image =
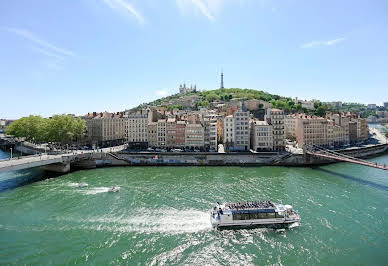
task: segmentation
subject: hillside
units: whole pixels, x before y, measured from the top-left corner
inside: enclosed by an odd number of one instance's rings
[[[176,94],[161,98],[151,102],[142,104],[134,109],[138,109],[144,107],[148,105],[153,106],[164,106],[172,108],[180,108],[180,106],[169,106],[168,102],[181,98],[179,97],[190,96],[195,95],[202,98],[201,99],[196,106],[200,107],[205,107],[209,106],[211,102],[220,101],[227,102],[234,98],[240,99],[244,98],[246,100],[254,99],[266,101],[272,103],[274,107],[282,109],[289,111],[293,111],[302,110],[302,108],[299,104],[295,105],[291,98],[268,93],[263,91],[249,89],[231,88],[227,89],[223,88],[225,89],[220,89],[204,91],[191,92],[184,94]]]
[[[368,110],[365,105],[357,103],[343,103],[342,107],[338,109],[334,109],[330,104],[322,102],[318,100],[314,100],[315,111],[312,111],[302,107],[301,104],[295,104],[291,98],[285,97],[259,90],[234,88],[217,89],[213,90],[190,92],[185,94],[176,94],[161,98],[151,102],[142,104],[133,109],[134,110],[149,106],[165,106],[169,109],[177,108],[182,109],[182,105],[170,105],[169,103],[186,96],[192,96],[194,95],[200,97],[200,100],[195,107],[208,107],[213,101],[222,102],[227,102],[233,99],[243,99],[247,100],[254,99],[266,101],[271,103],[273,107],[281,109],[285,111],[285,113],[290,113],[303,112],[309,114],[314,114],[318,116],[324,116],[329,111],[352,112],[357,113],[366,118],[370,115],[375,115],[375,112]]]

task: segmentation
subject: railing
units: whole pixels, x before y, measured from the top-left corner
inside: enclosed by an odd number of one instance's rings
[[[354,157],[344,154],[329,150],[319,146],[315,145],[306,145],[306,149],[307,148],[312,150],[306,153],[314,156],[337,160],[352,163],[358,164],[362,165],[376,168],[384,170],[388,170],[388,166],[385,164],[380,164],[376,162],[373,162]],[[313,152],[313,149],[318,149],[318,152]]]

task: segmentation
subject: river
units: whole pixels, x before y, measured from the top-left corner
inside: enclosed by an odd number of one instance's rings
[[[120,167],[78,171],[52,178],[38,169],[26,171],[0,174],[0,264],[14,264],[43,265],[50,264],[121,265],[180,265],[185,264],[202,265],[266,265],[270,264],[287,265],[388,265],[388,173],[378,169],[344,163],[312,168],[258,167]],[[209,210],[216,201],[238,201],[267,199],[292,205],[300,213],[302,220],[301,225],[284,231],[268,229],[214,231],[210,226]],[[388,154],[372,159],[381,163],[388,163]],[[117,185],[122,188],[119,193],[107,193],[108,188]],[[88,182],[89,188],[76,188],[79,182]],[[0,157],[7,157],[6,153],[0,152]]]

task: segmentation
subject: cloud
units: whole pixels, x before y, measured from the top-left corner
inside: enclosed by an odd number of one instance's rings
[[[157,96],[160,97],[164,97],[168,95],[168,91],[165,89],[160,89],[162,90],[157,90],[156,93]]]
[[[220,9],[222,4],[222,0],[176,0],[176,2],[180,10],[183,15],[188,10],[194,10],[198,11],[204,16],[212,22],[216,21],[215,20],[215,15],[213,14],[217,13]]]
[[[4,29],[9,32],[13,33],[21,37],[30,41],[39,46],[38,50],[39,49],[42,51],[46,51],[47,55],[49,53],[55,53],[60,56],[75,56],[75,53],[69,50],[61,48],[38,37],[36,35],[29,31],[24,29],[14,28],[5,27],[2,29]]]
[[[344,37],[340,37],[342,38],[339,38],[327,41],[313,41],[302,45],[301,48],[310,48],[318,46],[331,46],[337,44],[337,43],[345,41],[347,39]]]
[[[115,11],[125,15],[128,16],[128,15],[133,16],[137,19],[140,24],[143,24],[145,21],[144,17],[130,4],[123,0],[104,0],[104,3],[109,6],[112,10],[116,10]]]

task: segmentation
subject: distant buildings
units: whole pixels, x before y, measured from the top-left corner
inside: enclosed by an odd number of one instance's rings
[[[190,87],[186,87],[186,84],[181,85],[183,84],[181,84],[179,87],[179,92],[180,94],[184,94],[190,92],[196,92],[196,85],[192,86],[192,84]]]
[[[315,110],[314,103],[313,101],[301,100],[297,98],[296,97],[294,101],[296,105],[297,104],[301,104],[302,108],[305,108],[309,110]]]
[[[342,108],[342,102],[340,101],[334,101],[329,103],[332,107],[334,109],[338,109]]]
[[[316,145],[324,147],[335,147],[366,140],[368,137],[368,127],[365,119],[360,118],[343,114],[328,114],[326,118],[319,117],[302,114],[295,115],[296,121],[296,139],[299,147],[302,148],[306,145]]]
[[[375,110],[377,108],[376,104],[369,104],[368,103],[367,108],[371,110]]]
[[[198,110],[197,103],[202,100],[201,96],[193,94],[170,99],[169,102],[163,102],[163,106],[150,106],[118,113],[93,113],[85,116],[87,127],[87,141],[99,147],[123,143],[128,143],[129,149],[143,150],[149,147],[169,150],[176,148],[184,149],[214,151],[218,151],[218,144],[223,143],[226,151],[271,151],[283,152],[286,148],[286,139],[296,141],[298,147],[302,148],[306,145],[315,145],[327,147],[338,147],[350,143],[355,143],[368,139],[368,133],[367,120],[350,113],[327,113],[325,118],[312,115],[300,114],[285,115],[283,110],[272,108],[272,104],[258,99],[246,100],[227,96],[226,100],[219,99],[206,108],[202,107]],[[380,107],[375,115],[371,116],[368,121],[388,117],[388,112]],[[314,110],[314,101],[301,101],[296,98],[295,102],[310,110]],[[184,83],[180,88],[180,93],[185,93],[196,90],[196,86],[187,88]],[[342,102],[330,102],[334,109],[338,109],[342,107]],[[172,109],[167,107],[172,105],[183,105]],[[223,84],[223,75],[220,80]],[[2,119],[0,126],[4,124]]]
[[[384,108],[388,109],[388,102],[384,102],[383,104]]]

